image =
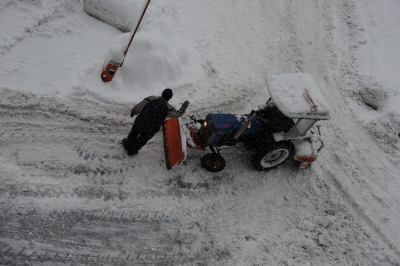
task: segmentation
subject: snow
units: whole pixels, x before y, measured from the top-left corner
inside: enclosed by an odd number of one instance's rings
[[[186,147],[187,145],[187,139],[192,140],[190,136],[190,131],[187,129],[185,124],[182,124],[181,119],[179,119],[180,129],[181,140],[182,150],[184,154],[184,160],[186,159],[187,155],[187,151]],[[194,144],[193,146],[195,146]],[[192,142],[193,144],[193,141]]]
[[[140,16],[140,10],[136,4],[130,1],[116,1],[112,2],[105,0],[84,0],[84,11],[88,14],[124,32],[130,32],[135,25]]]
[[[109,52],[104,62],[103,67],[107,66],[110,61],[111,60],[122,64],[124,60],[125,56],[125,52],[130,39],[130,35],[129,33],[125,33],[117,36],[112,41],[109,48]]]
[[[274,75],[267,77],[267,87],[272,99],[281,112],[286,116],[292,118],[326,119],[330,119],[330,111],[329,106],[326,100],[322,95],[314,79],[308,73],[290,73],[288,74]],[[306,100],[309,96],[310,100]]]
[[[19,264],[170,265],[398,265],[400,261],[400,184],[399,107],[400,33],[399,0],[236,1],[152,0],[124,63],[111,83],[103,83],[100,77],[102,66],[110,47],[125,37],[121,31],[84,13],[84,0],[0,0],[0,125],[0,264],[9,265]],[[331,120],[321,122],[325,146],[310,169],[302,171],[290,162],[268,172],[255,172],[250,163],[251,153],[242,146],[222,147],[220,152],[228,164],[222,173],[210,173],[201,168],[200,159],[206,152],[188,149],[184,164],[167,172],[161,132],[157,134],[136,156],[128,157],[120,144],[134,121],[129,117],[131,107],[148,95],[158,95],[168,86],[175,92],[170,104],[178,106],[187,99],[191,104],[182,119],[183,124],[191,114],[202,120],[208,113],[247,114],[269,98],[265,81],[267,77],[286,73],[308,73],[315,80],[331,111]],[[126,5],[141,8],[143,0],[120,0],[115,8]]]
[[[238,122],[243,123],[245,123],[250,117],[243,115],[235,115],[236,118]],[[250,122],[247,128],[251,128],[251,124],[252,126],[251,122]]]
[[[299,140],[294,142],[295,152],[295,156],[296,156],[303,157],[301,156],[311,157],[312,153],[311,145],[310,142],[301,140]]]

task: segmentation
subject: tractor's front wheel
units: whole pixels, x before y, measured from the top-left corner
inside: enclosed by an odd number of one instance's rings
[[[201,163],[202,167],[209,171],[213,172],[217,172],[221,171],[225,168],[226,164],[225,159],[219,154],[214,154],[210,153],[205,155],[201,158]]]
[[[285,162],[293,153],[293,147],[292,143],[288,142],[278,142],[271,145],[267,147],[260,148],[254,152],[251,158],[252,163],[256,170],[268,170],[272,169]]]

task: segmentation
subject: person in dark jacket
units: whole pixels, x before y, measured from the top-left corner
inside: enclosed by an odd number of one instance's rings
[[[253,138],[245,143],[247,149],[251,150],[260,146],[262,146],[269,142],[273,141],[273,133],[284,131],[283,132],[289,131],[294,125],[293,119],[286,117],[277,107],[271,99],[270,99],[265,106],[261,107],[256,111],[252,110],[251,115],[257,112],[257,118],[260,124],[263,125],[263,129],[259,133],[254,134]]]
[[[257,111],[260,123],[263,125],[263,134],[266,135],[273,133],[282,131],[286,132],[290,130],[294,124],[292,119],[285,116],[276,106],[272,100],[267,101],[267,106]]]
[[[172,98],[173,94],[171,89],[167,88],[162,93],[161,97],[151,96],[148,97],[133,107],[131,111],[131,117],[138,115],[135,120],[129,135],[123,139],[122,143],[129,156],[131,155],[137,154],[140,149],[159,131],[164,122],[167,117],[174,118],[182,116],[185,112],[189,104],[188,100],[184,102],[179,110],[174,110],[176,109],[167,102]]]

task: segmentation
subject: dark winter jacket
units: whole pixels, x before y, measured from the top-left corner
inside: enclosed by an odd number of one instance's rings
[[[164,122],[168,115],[169,111],[167,101],[161,98],[157,98],[148,102],[143,108],[135,120],[134,125],[139,127],[145,132],[154,133],[159,131]]]
[[[148,103],[156,99],[160,99],[167,103],[168,107],[168,117],[171,118],[176,118],[180,117],[184,114],[186,110],[188,105],[186,104],[182,104],[181,108],[179,110],[175,110],[175,108],[167,102],[164,98],[155,96],[149,96],[133,107],[131,111],[131,117],[135,116],[133,115],[138,115]]]

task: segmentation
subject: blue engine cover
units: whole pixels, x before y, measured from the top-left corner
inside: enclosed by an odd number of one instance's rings
[[[224,135],[234,134],[238,130],[239,130],[246,120],[250,118],[250,115],[221,114],[209,114],[206,116],[206,120],[210,127],[212,132],[216,134],[212,141],[209,145],[213,145],[217,144]],[[255,117],[251,122],[249,126],[242,134],[242,137],[252,133],[257,133],[261,131],[263,127],[257,120]]]

